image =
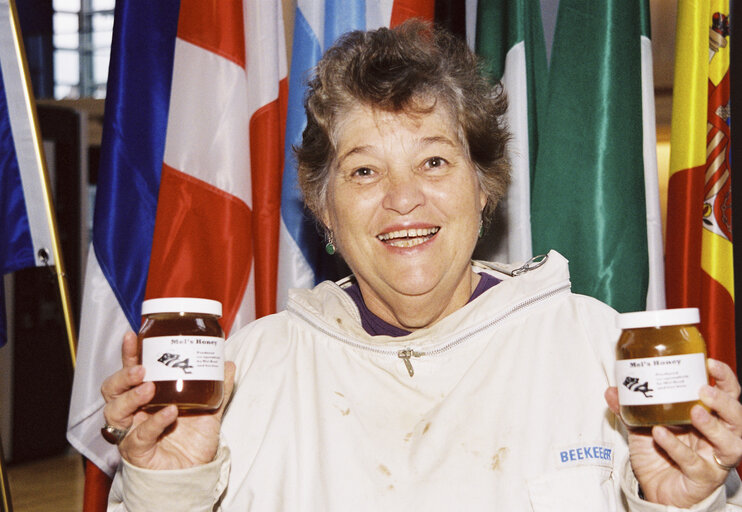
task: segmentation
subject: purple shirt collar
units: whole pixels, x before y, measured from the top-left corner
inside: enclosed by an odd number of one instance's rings
[[[361,317],[362,326],[367,333],[372,336],[387,335],[387,336],[398,337],[410,334],[411,332],[388,323],[377,316],[368,309],[363,299],[358,284],[354,282],[352,285],[345,289],[357,306]],[[475,289],[470,297],[468,302],[472,301],[478,297],[487,290],[500,282],[502,280],[483,272],[479,274],[481,278]]]

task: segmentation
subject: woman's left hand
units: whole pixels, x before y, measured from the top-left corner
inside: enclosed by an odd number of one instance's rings
[[[629,448],[631,465],[647,501],[684,508],[688,508],[706,498],[726,480],[729,471],[720,465],[737,466],[742,462],[742,406],[739,401],[740,385],[734,373],[728,365],[716,360],[708,359],[708,372],[716,381],[715,387],[703,386],[700,395],[701,399],[711,412],[698,405],[691,409],[692,427],[671,427],[655,426],[650,430],[629,428]],[[617,389],[611,386],[605,393],[606,401],[613,412],[620,416]]]

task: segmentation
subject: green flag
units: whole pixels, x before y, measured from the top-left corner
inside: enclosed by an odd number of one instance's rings
[[[502,80],[510,104],[507,119],[514,136],[509,153],[513,169],[513,184],[500,209],[486,249],[479,248],[480,255],[516,262],[555,248],[570,260],[574,291],[599,298],[621,311],[664,308],[662,231],[657,180],[655,122],[648,1],[644,0],[549,0],[559,6],[550,60],[547,66],[541,11],[544,0],[478,0],[476,48],[494,79]],[[532,236],[532,248],[521,238]]]
[[[532,256],[530,218],[530,177],[535,160],[538,143],[537,107],[544,99],[546,72],[546,58],[539,0],[479,0],[477,14],[476,51],[482,57],[493,80],[501,80],[509,101],[507,120],[513,137],[508,151],[512,167],[512,179],[508,194],[500,203],[495,221],[480,249],[481,257],[505,261],[524,261]]]
[[[645,309],[649,280],[649,272],[644,145],[645,141],[642,72],[642,34],[648,42],[649,27],[648,6],[646,0],[560,0],[550,65],[547,102],[539,128],[539,144],[533,177],[531,203],[533,244],[535,254],[555,249],[570,259],[573,291],[599,298],[621,312]],[[649,156],[650,172],[654,174],[656,196],[656,160],[653,167]],[[650,136],[654,129],[654,114],[652,101]]]

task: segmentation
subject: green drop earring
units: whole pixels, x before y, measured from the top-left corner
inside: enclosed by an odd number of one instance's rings
[[[484,227],[482,219],[480,219],[478,234],[479,239],[483,238],[484,234]]]
[[[328,255],[333,255],[336,251],[336,249],[334,243],[334,238],[332,232],[328,232],[327,238],[327,242],[325,246],[325,250]]]

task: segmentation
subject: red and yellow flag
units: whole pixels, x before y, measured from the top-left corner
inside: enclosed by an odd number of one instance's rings
[[[674,80],[666,251],[666,286],[668,307],[699,307],[701,314],[701,330],[706,340],[710,356],[724,361],[735,369],[734,304],[730,146],[730,89],[729,0],[679,0],[676,39],[676,64]]]

